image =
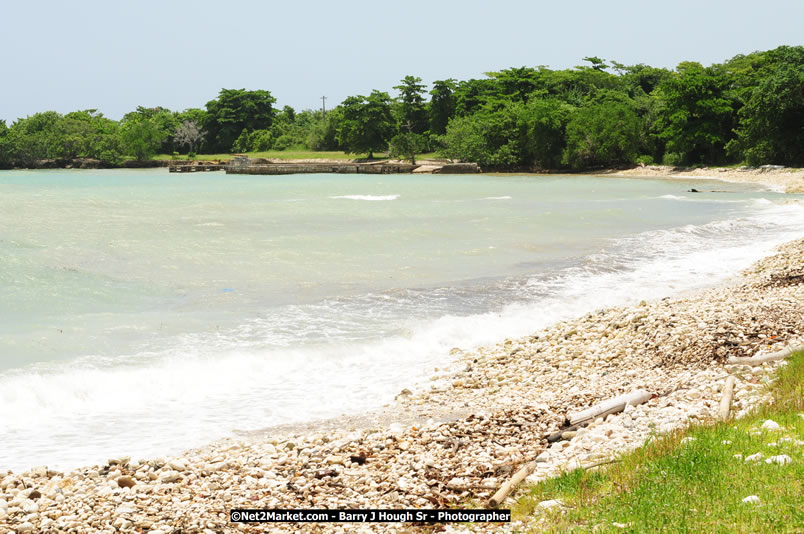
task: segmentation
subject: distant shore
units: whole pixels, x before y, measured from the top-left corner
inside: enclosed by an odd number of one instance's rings
[[[687,168],[659,165],[640,165],[626,169],[587,169],[571,173],[574,174],[605,175],[628,177],[668,178],[689,179],[711,179],[742,183],[757,183],[781,192],[792,193],[804,193],[804,169],[794,168],[713,167]],[[142,161],[128,160],[116,165],[107,165],[97,160],[82,158],[70,160],[40,160],[31,164],[30,169],[84,169],[107,168],[155,168],[181,165],[224,164],[229,160],[213,159],[206,161],[202,155],[194,160],[180,160],[158,159]],[[338,164],[365,162],[359,159],[308,158],[296,159],[254,158],[255,162],[302,165],[331,163]],[[418,168],[411,172],[418,174],[436,172],[445,165],[449,166],[453,161],[442,159],[422,159],[417,161]],[[543,170],[537,174],[566,174],[566,169]],[[406,160],[375,160],[391,164],[404,164]],[[492,174],[524,174],[522,170],[505,172],[493,171]]]
[[[789,243],[726,284],[689,295],[600,310],[497,345],[470,351],[453,349],[453,364],[437,373],[426,389],[400,392],[396,403],[381,414],[369,414],[361,420],[348,418],[301,428],[271,429],[237,439],[227,439],[171,459],[110,458],[107,463],[58,474],[44,465],[19,474],[0,474],[0,530],[23,532],[144,532],[165,534],[179,528],[188,532],[261,531],[261,525],[230,524],[227,511],[233,508],[333,508],[346,509],[478,507],[526,461],[541,458],[531,481],[580,465],[589,465],[641,444],[653,431],[665,432],[686,425],[690,419],[711,420],[717,412],[719,391],[728,373],[739,375],[735,412],[744,413],[761,400],[761,380],[775,364],[742,371],[723,365],[729,356],[747,356],[802,342],[804,333],[803,239]],[[637,388],[655,394],[655,399],[572,438],[549,446],[543,437],[561,427],[567,413]],[[272,531],[332,531],[337,525],[276,523]],[[371,529],[412,531],[412,525],[378,524]]]

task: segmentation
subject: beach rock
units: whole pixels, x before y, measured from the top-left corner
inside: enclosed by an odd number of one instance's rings
[[[173,459],[175,460],[170,460],[167,464],[171,469],[179,472],[183,472],[187,470],[187,466],[185,462],[179,459]]]
[[[37,466],[39,467],[34,467],[30,472],[31,476],[36,477],[47,477],[48,475],[48,468],[45,466]]]
[[[21,502],[19,506],[25,513],[29,514],[38,513],[39,507],[37,503],[28,499],[26,499]]]
[[[341,456],[331,455],[326,458],[325,463],[328,465],[345,465],[346,463],[346,459]]]
[[[767,430],[775,431],[776,430],[780,430],[780,425],[777,423],[771,420],[766,420],[761,426],[762,429]]]
[[[553,499],[551,500],[547,500],[539,502],[538,505],[541,508],[545,509],[549,509],[564,505],[562,501],[557,499]]]
[[[778,456],[773,456],[766,459],[766,463],[771,464],[785,465],[792,462],[792,458],[787,455],[776,455]]]
[[[123,488],[127,487],[130,488],[135,486],[136,482],[135,480],[128,476],[121,476],[116,479],[116,484],[117,482],[118,487]]]
[[[166,471],[159,476],[159,481],[162,483],[168,483],[166,484],[174,483],[182,479],[182,475],[175,471]]]

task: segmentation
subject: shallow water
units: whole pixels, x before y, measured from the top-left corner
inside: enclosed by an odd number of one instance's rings
[[[135,171],[0,171],[0,468],[23,469],[40,463],[63,469],[124,454],[138,456],[171,454],[240,431],[358,412],[388,403],[401,388],[425,384],[431,370],[449,363],[449,349],[493,343],[602,306],[627,303],[714,284],[769,252],[775,244],[804,235],[804,208],[778,202],[784,195],[740,184],[716,184],[724,193],[686,193],[687,189],[712,190],[712,182],[540,176],[381,176],[351,175],[244,176],[219,173],[171,174],[164,169]]]

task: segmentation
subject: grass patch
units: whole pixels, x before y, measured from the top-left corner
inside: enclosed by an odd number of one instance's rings
[[[528,517],[530,532],[804,532],[804,447],[796,443],[804,437],[804,383],[804,352],[798,352],[789,359],[789,364],[779,369],[770,387],[774,402],[759,408],[757,412],[739,420],[708,426],[696,426],[661,437],[622,457],[619,462],[597,471],[576,470],[532,486],[512,509],[514,520]],[[561,499],[565,507],[542,512],[537,503],[551,499]],[[793,459],[788,465],[767,464],[765,458],[785,454]],[[782,430],[770,431],[759,428],[768,418],[781,425]],[[759,452],[764,456],[760,462],[747,462],[742,458]],[[742,499],[751,495],[759,496],[760,504],[743,503]]]
[[[342,159],[347,160],[367,157],[367,154],[349,154],[338,151],[315,151],[293,150],[284,150],[282,151],[274,151],[254,152],[246,153],[250,157],[255,158],[259,157],[263,158],[280,159]],[[233,158],[233,154],[197,154],[195,160],[229,160]],[[187,159],[186,155],[182,155],[177,157],[169,154],[161,154],[153,157],[154,159],[161,160],[182,159]],[[376,154],[375,157],[380,157]]]

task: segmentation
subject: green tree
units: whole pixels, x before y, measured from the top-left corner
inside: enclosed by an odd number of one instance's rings
[[[8,168],[12,166],[11,151],[11,147],[9,135],[9,129],[6,124],[5,120],[0,120],[0,168]]]
[[[448,157],[477,163],[485,168],[510,169],[522,165],[521,129],[518,120],[523,105],[519,103],[510,105],[498,110],[485,109],[470,116],[452,118],[448,126],[447,132],[442,141],[444,145],[442,152]]]
[[[92,122],[92,117],[96,110],[86,110],[68,113],[61,119],[59,127],[59,148],[58,150],[60,158],[70,159],[87,156],[90,151],[90,144],[92,141],[94,128]]]
[[[369,159],[373,157],[373,152],[386,150],[394,129],[394,121],[391,115],[390,97],[387,93],[374,90],[369,96],[348,97],[340,106],[342,111],[342,117],[338,134],[338,142],[345,151],[356,154],[367,152]]]
[[[412,164],[416,163],[415,157],[416,153],[420,153],[427,148],[427,141],[424,135],[418,134],[410,131],[397,133],[391,140],[389,146],[389,154],[394,157],[409,157]]]
[[[237,153],[243,153],[251,151],[251,145],[250,134],[248,130],[244,128],[239,135],[232,144],[231,147],[232,152]]]
[[[455,103],[455,115],[459,117],[465,117],[481,110],[481,108],[491,101],[497,101],[499,93],[499,86],[494,80],[488,79],[472,79],[464,81],[459,81],[456,86],[454,91]]]
[[[604,62],[607,60],[594,56],[588,56],[583,58],[583,62],[584,61],[591,63],[589,68],[599,71],[604,71],[610,67]]]
[[[539,71],[533,68],[523,66],[519,68],[511,68],[497,72],[493,72],[485,73],[496,83],[498,90],[495,96],[500,102],[520,102],[527,103],[532,94],[537,91],[541,92],[543,84]]]
[[[168,137],[169,133],[165,131],[159,121],[155,118],[156,114],[151,110],[144,108],[140,108],[135,112],[128,113],[124,116],[121,126],[121,139],[125,152],[141,161],[149,159],[157,153],[163,141]]]
[[[522,141],[522,150],[521,161],[523,165],[544,169],[558,168],[561,164],[562,155],[566,145],[565,129],[573,109],[571,105],[552,99],[531,99],[522,109],[518,117],[518,124]]]
[[[341,128],[341,123],[343,119],[343,110],[341,105],[326,113],[326,118],[322,118],[312,124],[307,139],[307,146],[314,151],[337,150],[342,149],[339,143],[339,132]]]
[[[61,144],[62,137],[61,132],[62,114],[52,111],[38,113],[15,122],[10,127],[7,136],[11,154],[10,158],[17,166],[30,167],[38,160],[45,159],[54,159],[61,156]]]
[[[769,64],[764,75],[751,93],[746,105],[739,111],[740,125],[737,131],[738,139],[732,142],[729,148],[741,151],[749,164],[755,165],[768,164],[779,164],[791,166],[804,166],[804,47],[791,47],[783,46],[768,53]]]
[[[663,107],[659,117],[661,132],[659,136],[667,140],[667,151],[683,154],[683,160],[687,163],[718,163],[725,159],[725,146],[734,136],[732,132],[735,125],[735,102],[728,93],[729,80],[725,71],[715,67],[704,68],[699,63],[683,62],[677,68],[676,73],[665,80],[659,87]]]
[[[93,125],[93,136],[89,146],[88,156],[99,160],[106,165],[116,165],[122,160],[123,152],[123,144],[120,130],[120,126],[118,122],[102,116],[102,114],[98,114],[93,117],[92,123]]]
[[[255,130],[250,136],[249,143],[250,141],[250,149],[254,151],[268,151],[273,147],[274,139],[271,130],[263,130]]]
[[[566,162],[575,168],[581,168],[631,163],[635,160],[640,140],[640,122],[633,105],[624,95],[614,92],[604,92],[589,104],[576,110],[572,115],[566,127],[567,146],[566,151]]]
[[[424,98],[425,85],[421,83],[421,78],[408,75],[402,79],[400,85],[394,86],[394,89],[398,90],[400,94],[399,99],[399,112],[398,117],[399,131],[405,133],[424,134],[428,129],[428,116]]]
[[[433,89],[430,91],[431,99],[429,107],[429,122],[431,134],[438,135],[443,135],[445,132],[450,119],[455,115],[456,103],[455,93],[456,84],[454,79],[449,79],[445,80],[438,80],[433,83]]]
[[[265,129],[270,129],[275,117],[275,111],[273,106],[276,101],[269,91],[263,90],[248,91],[244,89],[221,89],[217,99],[209,101],[206,105],[207,113],[206,122],[202,124],[208,135],[207,138],[210,150],[214,152],[227,152],[231,150],[234,142],[245,128],[250,131]]]

